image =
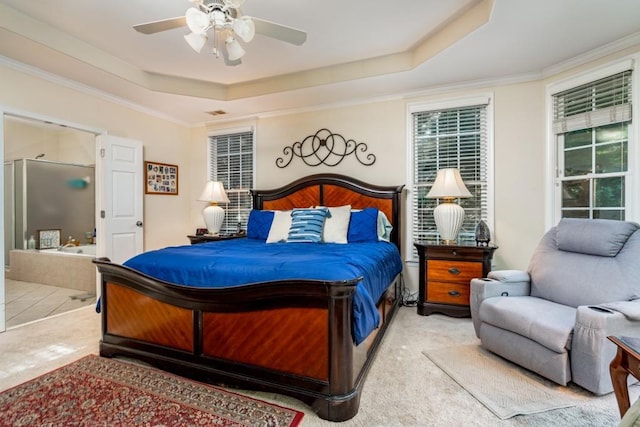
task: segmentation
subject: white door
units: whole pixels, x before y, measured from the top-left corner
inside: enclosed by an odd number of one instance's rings
[[[97,252],[98,256],[109,258],[113,263],[121,263],[133,256],[143,251],[143,147],[140,141],[106,135],[98,135],[97,140],[96,172],[98,177],[97,201],[96,205],[97,243]]]

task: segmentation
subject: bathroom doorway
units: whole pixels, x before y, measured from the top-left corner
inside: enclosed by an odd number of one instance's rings
[[[3,118],[4,136],[4,237],[5,259],[5,321],[8,328],[95,303],[95,268],[91,262],[95,252],[95,133],[46,121],[6,113]],[[50,187],[44,188],[47,184],[57,184]]]

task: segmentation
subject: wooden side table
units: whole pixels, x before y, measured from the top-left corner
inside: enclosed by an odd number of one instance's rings
[[[640,338],[636,338],[621,336],[610,336],[607,338],[617,345],[617,353],[610,365],[610,374],[613,386],[621,417],[625,415],[630,406],[627,380],[629,373],[640,381]]]
[[[419,255],[419,265],[420,273],[417,312],[421,315],[427,315],[437,312],[454,317],[470,317],[470,281],[474,278],[485,277],[491,270],[491,262],[496,246],[448,245],[419,241],[414,243]]]
[[[196,244],[215,241],[229,240],[234,239],[246,237],[246,234],[230,234],[228,235],[190,235],[186,236],[189,238],[191,244]]]

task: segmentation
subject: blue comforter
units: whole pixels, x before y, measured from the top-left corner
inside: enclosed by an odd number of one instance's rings
[[[169,247],[140,254],[126,261],[124,265],[155,278],[176,284],[197,287],[227,287],[259,282],[288,279],[347,280],[364,277],[357,285],[354,300],[354,342],[359,345],[379,324],[380,319],[376,304],[390,282],[402,269],[401,257],[395,245],[386,242],[337,244],[293,243],[266,243],[260,240],[246,238],[184,246]]]

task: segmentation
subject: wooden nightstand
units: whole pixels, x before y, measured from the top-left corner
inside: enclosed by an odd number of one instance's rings
[[[427,315],[437,312],[454,317],[470,317],[469,299],[471,279],[485,277],[491,271],[491,262],[496,246],[485,247],[468,245],[446,245],[429,242],[417,242],[413,244],[418,250],[420,266],[419,292],[417,310],[418,314]]]
[[[189,238],[191,244],[195,244],[216,241],[228,240],[246,237],[246,234],[230,234],[228,235],[190,235],[186,236]]]

